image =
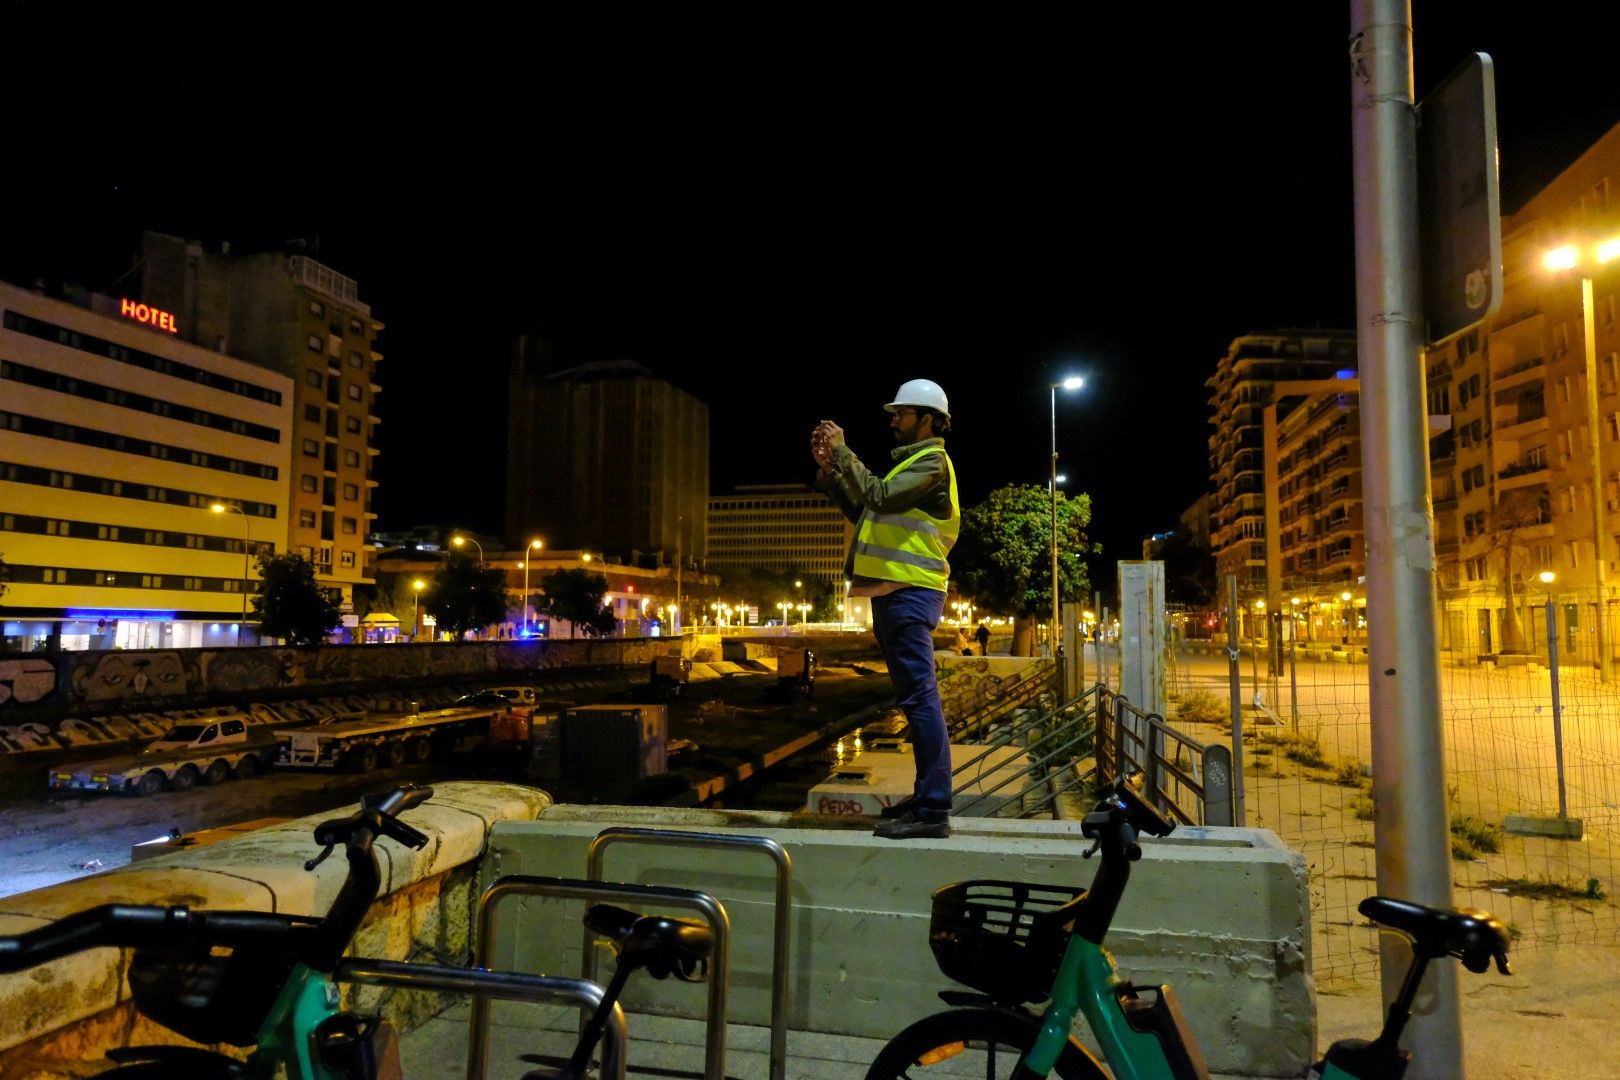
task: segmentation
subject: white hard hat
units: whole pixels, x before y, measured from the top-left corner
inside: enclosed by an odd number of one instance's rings
[[[941,413],[949,423],[950,415],[947,396],[941,387],[933,381],[922,379],[913,379],[902,384],[892,402],[884,406],[885,410],[892,413],[899,406],[906,406],[927,408]]]

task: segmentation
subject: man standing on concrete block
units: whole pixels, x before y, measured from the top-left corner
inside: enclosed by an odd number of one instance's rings
[[[886,409],[897,446],[891,452],[892,468],[879,480],[844,443],[844,431],[833,421],[823,420],[812,433],[812,454],[818,466],[817,487],[828,494],[858,528],[844,573],[851,582],[850,595],[870,597],[874,633],[910,727],[916,773],[913,796],[885,810],[874,835],[895,839],[948,837],[951,802],[951,764],[947,732],[936,681],[933,632],[941,619],[948,586],[948,554],[960,531],[960,509],[953,467],[943,445],[951,419],[946,396],[939,384],[919,379],[905,382]]]

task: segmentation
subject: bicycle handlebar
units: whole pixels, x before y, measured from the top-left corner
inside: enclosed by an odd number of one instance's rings
[[[14,972],[97,947],[142,948],[178,945],[190,940],[203,940],[222,946],[277,941],[290,942],[320,926],[320,919],[271,913],[226,911],[193,911],[183,906],[164,907],[148,905],[105,904],[70,915],[51,924],[10,937],[0,937],[0,972]]]
[[[1082,834],[1095,842],[1085,853],[1086,858],[1099,850],[1103,858],[1090,888],[1077,904],[1075,932],[1088,941],[1101,944],[1109,928],[1130,876],[1129,864],[1141,858],[1140,833],[1163,838],[1174,831],[1174,824],[1141,798],[1129,778],[1121,778],[1103,789],[1095,809],[1082,820]]]
[[[283,954],[292,949],[313,968],[330,972],[347,947],[379,889],[380,875],[372,845],[378,834],[420,850],[430,839],[394,816],[424,802],[434,794],[431,787],[407,785],[384,795],[364,799],[360,810],[344,818],[325,821],[315,829],[315,839],[328,850],[305,866],[310,869],[340,843],[345,845],[350,868],[339,893],[324,918],[246,911],[193,910],[186,906],[107,904],[81,911],[34,930],[0,938],[0,972],[13,972],[96,947],[139,948],[180,945],[191,942],[230,947],[247,944],[280,946]]]

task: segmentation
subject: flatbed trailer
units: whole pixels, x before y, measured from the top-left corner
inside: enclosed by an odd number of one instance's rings
[[[274,743],[243,742],[229,745],[156,753],[138,753],[57,767],[48,773],[48,786],[54,790],[102,792],[146,796],[166,789],[185,790],[199,783],[220,783],[234,776],[245,780],[267,767],[276,756],[278,749]]]
[[[488,741],[491,718],[508,711],[497,707],[447,708],[388,717],[365,717],[337,719],[321,724],[276,730],[279,747],[276,763],[283,767],[344,768],[364,773],[380,766],[396,767],[404,763],[424,763],[437,753],[446,754],[469,740]]]

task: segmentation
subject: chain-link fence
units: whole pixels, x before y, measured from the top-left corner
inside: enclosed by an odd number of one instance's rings
[[[1556,682],[1552,676],[1543,603],[1520,614],[1518,653],[1503,649],[1501,610],[1464,614],[1476,629],[1489,619],[1495,651],[1444,648],[1440,676],[1456,904],[1488,909],[1509,924],[1520,950],[1563,944],[1620,944],[1620,909],[1614,901],[1620,837],[1620,663],[1609,683],[1595,670],[1595,632],[1580,597],[1554,596],[1554,640],[1561,654],[1568,642],[1586,661],[1570,663],[1560,655]],[[1365,626],[1346,619],[1328,641],[1305,636],[1290,642],[1288,619],[1272,621],[1273,636],[1241,641],[1234,661],[1225,641],[1182,642],[1169,673],[1167,716],[1176,726],[1202,742],[1229,740],[1234,665],[1244,728],[1246,824],[1271,829],[1308,858],[1313,909],[1315,969],[1319,979],[1375,977],[1378,964],[1376,934],[1354,908],[1376,889]],[[1574,630],[1565,618],[1573,605]]]

